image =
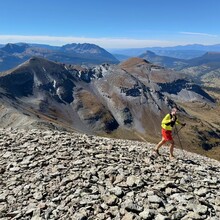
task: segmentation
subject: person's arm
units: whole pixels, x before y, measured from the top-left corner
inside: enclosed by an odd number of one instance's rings
[[[183,123],[178,120],[178,119],[177,117],[176,124],[182,125],[180,126],[185,126],[186,124],[187,123]]]

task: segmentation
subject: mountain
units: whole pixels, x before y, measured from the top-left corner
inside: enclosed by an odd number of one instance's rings
[[[194,79],[195,81],[203,86],[204,86],[209,90],[213,90],[219,92],[218,88],[220,87],[220,53],[218,52],[207,52],[207,53],[200,57],[192,59],[187,61],[187,65],[179,69],[182,73],[186,74],[190,77]]]
[[[210,157],[219,157],[214,153],[219,142],[220,132],[218,128],[216,117],[218,114],[218,106],[215,105],[215,100],[204,91],[199,86],[188,80],[186,76],[151,63],[141,58],[131,58],[117,65],[105,64],[88,67],[77,65],[67,65],[58,63],[37,57],[34,57],[13,69],[3,72],[0,76],[0,94],[1,106],[0,104],[1,127],[9,127],[7,126],[17,127],[33,128],[34,127],[41,128],[45,126],[60,129],[79,131],[84,133],[123,138],[147,140],[153,142],[157,142],[160,138],[160,125],[162,117],[175,105],[179,107],[182,119],[188,124],[188,128],[183,132],[184,144],[188,150],[205,154],[208,152]],[[209,115],[204,118],[203,111],[209,111]],[[201,146],[193,148],[188,146],[193,141],[195,146]],[[198,114],[198,106],[200,106],[200,114]]]
[[[96,45],[92,44],[71,44],[65,45],[61,47],[54,47],[46,45],[36,45],[34,46],[23,43],[17,44],[6,44],[4,47],[0,48],[0,71],[7,70],[16,66],[20,64],[30,58],[34,56],[38,56],[46,58],[54,61],[67,63],[70,64],[83,64],[90,65],[106,63],[118,63],[119,61],[111,54],[102,48]]]
[[[3,73],[0,77],[0,86],[6,92],[6,97],[10,97],[12,101],[18,101],[22,103],[15,102],[17,106],[27,109],[28,113],[27,114],[33,113],[33,110],[52,118],[52,119],[64,121],[68,124],[74,123],[73,128],[88,132],[89,130],[85,124],[89,125],[90,121],[97,129],[108,129],[107,127],[112,125],[114,129],[114,123],[117,125],[112,116],[102,104],[95,96],[93,97],[94,111],[85,109],[83,108],[81,114],[81,105],[87,105],[90,100],[87,100],[87,96],[92,98],[92,94],[89,94],[90,88],[82,89],[89,86],[84,81],[76,83],[79,79],[78,74],[80,74],[84,77],[86,82],[86,76],[82,75],[90,74],[90,72],[81,73],[81,71],[76,71],[75,69],[68,71],[66,66],[37,57],[33,57],[23,64],[9,71]],[[102,112],[103,121],[99,123],[99,113]],[[96,114],[98,118],[93,118]],[[85,104],[83,101],[85,98]],[[74,100],[74,106],[72,105]]]
[[[181,46],[167,47],[168,50],[190,50],[205,51],[213,51],[217,52],[220,51],[220,44],[210,45],[193,44],[192,44],[189,45]]]
[[[141,48],[113,49],[109,49],[108,51],[113,54],[119,54],[129,56],[139,56],[149,50],[161,56],[166,56],[181,59],[190,59],[201,56],[207,52],[220,52],[220,44],[212,45],[191,44],[191,45],[167,47],[147,47]]]
[[[181,69],[182,67],[187,65],[187,61],[182,59],[175,58],[166,56],[162,56],[158,55],[151,51],[146,51],[146,52],[140,55],[139,57],[150,61],[151,62],[158,65],[163,66],[167,68],[175,68],[177,71],[179,66]]]
[[[157,49],[153,49],[152,51],[161,56],[165,56],[179,59],[186,60],[192,59],[203,55],[208,51],[198,50],[169,50]]]
[[[11,54],[17,53],[21,53],[24,52],[28,47],[29,49],[29,45],[27,44],[13,44],[10,43],[6,44],[3,48],[2,46],[1,50]]]
[[[53,46],[45,44],[39,44],[35,43],[37,44],[30,43],[29,45],[32,47],[42,48],[52,50],[60,50],[60,46]]]
[[[104,49],[96,45],[92,44],[84,43],[85,44],[80,44],[72,43],[74,44],[69,44],[65,45],[60,48],[61,51],[69,54],[74,55],[79,59],[80,58],[83,60],[85,60],[81,62],[83,63],[99,64],[107,62],[110,63],[118,63],[118,60],[111,54]],[[64,60],[61,62],[69,63],[71,63]]]
[[[215,220],[220,219],[220,162],[175,148],[176,160],[170,161],[168,157],[168,148],[162,148],[160,157],[154,158],[152,152],[154,145],[150,143],[106,138],[72,132],[67,132],[55,130],[25,129],[0,129],[0,180],[0,219],[72,219],[76,220],[91,219],[120,219],[124,220],[133,219],[176,219],[210,219]]]
[[[188,60],[188,62],[187,62],[189,66],[195,66],[204,65],[209,66],[215,68],[219,68],[220,66],[220,52],[208,52],[203,55],[203,56]]]
[[[187,60],[158,55],[151,51],[147,51],[138,57],[146,59],[155,64],[178,71],[185,74],[191,79],[197,83],[201,85],[206,87],[206,89],[219,92],[220,82],[220,76],[219,78],[220,70],[220,53],[218,52],[208,52],[203,55],[203,56]]]
[[[151,51],[144,51],[146,52],[142,54],[138,57],[145,59],[146,59],[155,64],[169,68],[172,68],[176,70],[186,68],[184,67],[199,66],[207,66],[214,69],[220,67],[220,52],[208,52],[201,56],[196,58],[190,59],[188,60],[175,58],[167,56],[161,56]]]

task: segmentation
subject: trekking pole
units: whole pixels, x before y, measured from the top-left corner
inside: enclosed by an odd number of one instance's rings
[[[185,158],[185,154],[184,153],[182,144],[180,140],[179,133],[178,135],[179,131],[185,126],[182,126],[178,131],[175,125],[176,136],[177,135],[180,146],[182,150],[183,155]]]
[[[175,125],[175,132],[173,136],[173,137],[179,133],[179,131],[185,126],[181,126],[181,129],[180,127],[178,131]]]

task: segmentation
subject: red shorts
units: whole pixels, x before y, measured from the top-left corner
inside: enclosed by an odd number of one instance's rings
[[[166,130],[162,128],[162,137],[167,141],[173,140],[172,133],[172,131]]]

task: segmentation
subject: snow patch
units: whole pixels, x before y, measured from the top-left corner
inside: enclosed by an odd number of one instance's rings
[[[53,87],[56,88],[57,83],[55,79],[53,82]]]

